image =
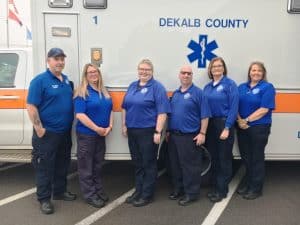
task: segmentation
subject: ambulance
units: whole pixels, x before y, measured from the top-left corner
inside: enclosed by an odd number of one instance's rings
[[[154,64],[154,77],[164,85],[170,94],[179,86],[178,75],[180,66],[187,63],[193,67],[194,83],[202,88],[208,82],[207,69],[210,60],[217,55],[223,57],[228,67],[228,76],[239,84],[246,81],[249,63],[258,60],[264,62],[267,69],[267,78],[276,88],[276,108],[273,114],[273,122],[270,136],[266,151],[266,160],[300,160],[300,70],[298,66],[300,59],[300,0],[220,0],[216,1],[194,0],[163,0],[159,1],[131,0],[31,0],[31,6],[32,52],[20,50],[0,50],[0,159],[8,161],[26,161],[30,152],[32,128],[25,109],[27,91],[31,78],[47,68],[45,57],[48,50],[53,47],[61,47],[67,54],[65,72],[77,87],[84,64],[92,62],[99,66],[103,74],[104,81],[113,99],[114,123],[113,131],[107,138],[106,160],[129,160],[130,156],[126,138],[121,135],[121,103],[128,85],[137,78],[137,63],[144,58],[150,58]],[[8,0],[8,6],[20,4],[19,10],[26,10],[27,5],[26,1]],[[234,156],[239,157],[237,145],[235,143]],[[13,30],[9,38],[16,35]]]

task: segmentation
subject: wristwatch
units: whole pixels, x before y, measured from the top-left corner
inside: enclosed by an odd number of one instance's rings
[[[156,134],[160,134],[162,133],[157,130],[155,130],[154,133]]]

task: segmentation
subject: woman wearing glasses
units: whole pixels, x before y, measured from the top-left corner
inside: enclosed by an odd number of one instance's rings
[[[212,58],[208,68],[208,75],[211,80],[204,88],[204,95],[208,100],[209,107],[211,111],[211,117],[208,125],[206,143],[209,150],[212,156],[212,183],[214,187],[212,191],[208,193],[209,199],[213,202],[218,202],[227,197],[228,189],[228,185],[231,179],[232,173],[232,151],[234,140],[234,124],[237,117],[238,109],[238,88],[234,81],[227,77],[227,69],[224,61],[221,57]]]
[[[86,64],[84,67],[80,85],[75,94],[74,104],[77,121],[76,128],[78,151],[78,169],[80,186],[84,197],[87,203],[95,207],[100,208],[104,206],[106,201],[108,201],[108,197],[103,190],[101,178],[101,169],[104,157],[106,147],[105,144],[105,137],[110,133],[113,124],[112,109],[112,101],[103,83],[101,72],[97,66],[92,64]]]
[[[149,204],[153,199],[154,192],[157,174],[157,152],[161,137],[161,133],[165,122],[170,109],[169,102],[166,91],[162,84],[157,81],[153,78],[153,63],[148,59],[143,59],[138,65],[138,80],[130,84],[122,104],[123,111],[122,116],[122,129],[123,135],[128,136],[128,143],[132,160],[135,166],[135,192],[126,199],[126,203],[131,204],[137,207],[143,206]]]
[[[266,75],[266,70],[264,64],[260,62],[254,62],[250,64],[248,71],[248,81],[239,86],[239,96],[238,135],[238,141],[241,157],[246,167],[246,174],[237,192],[238,194],[242,195],[244,199],[251,200],[261,196],[263,187],[265,172],[264,157],[265,147],[267,144],[272,122],[272,111],[275,107],[275,89],[271,83],[267,82]]]

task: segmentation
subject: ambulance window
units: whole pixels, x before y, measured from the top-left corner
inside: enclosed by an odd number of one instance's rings
[[[0,53],[0,88],[16,87],[14,83],[17,69],[19,58],[19,57],[17,54],[13,53]]]
[[[292,14],[300,13],[300,0],[289,0],[288,3],[288,12]]]
[[[83,4],[84,8],[89,9],[106,9],[107,7],[107,0],[83,0]]]
[[[73,4],[73,0],[48,0],[48,3],[49,7],[54,8],[71,8]]]

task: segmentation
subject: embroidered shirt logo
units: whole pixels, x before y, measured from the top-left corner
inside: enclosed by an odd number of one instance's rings
[[[254,94],[258,94],[260,91],[260,89],[258,88],[256,88],[252,90],[253,95]]]
[[[148,89],[146,88],[142,88],[141,91],[142,94],[144,94],[148,92]]]
[[[52,85],[51,85],[53,89],[57,89],[59,86],[60,85],[54,84]]]
[[[216,92],[220,92],[224,89],[223,85],[219,85],[216,90],[218,91]]]
[[[186,93],[184,96],[184,99],[189,99],[191,97],[190,93]]]

